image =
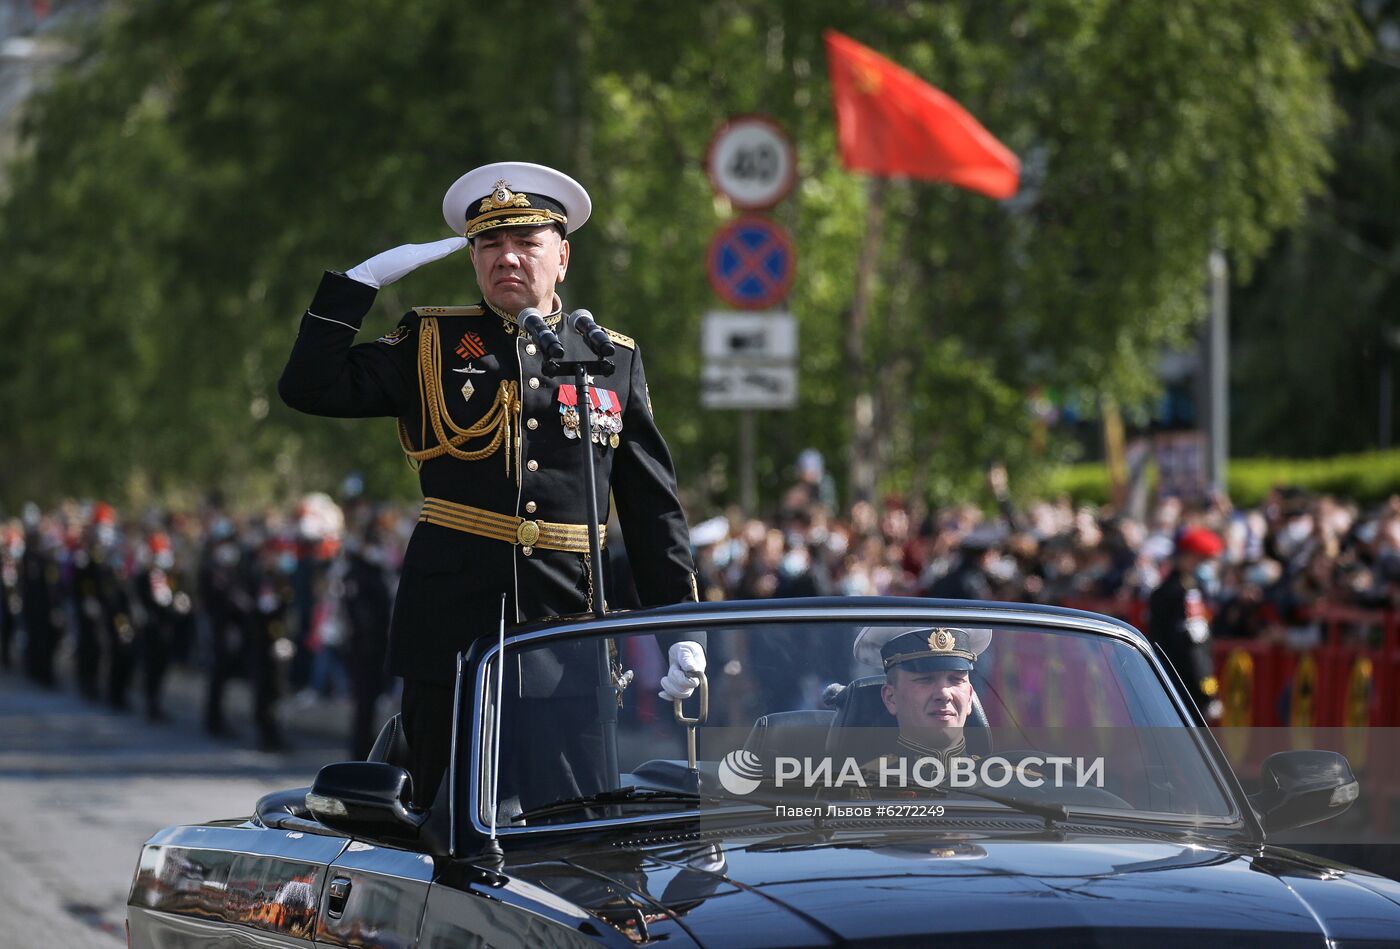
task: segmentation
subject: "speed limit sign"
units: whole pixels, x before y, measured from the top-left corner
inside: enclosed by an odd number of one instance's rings
[[[763,116],[750,115],[733,118],[718,129],[711,140],[707,154],[706,167],[714,188],[739,209],[760,210],[772,207],[787,195],[794,182],[796,166],[795,150],[785,132],[772,120]]]

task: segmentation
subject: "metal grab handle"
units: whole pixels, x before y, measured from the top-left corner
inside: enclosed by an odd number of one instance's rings
[[[698,690],[700,705],[697,718],[687,718],[684,714],[684,700],[679,698],[673,699],[674,714],[677,722],[687,726],[704,724],[708,717],[708,704],[709,698],[708,681],[705,673],[703,671],[692,674],[698,677]]]
[[[674,714],[677,722],[685,726],[687,731],[687,764],[690,771],[695,772],[697,768],[696,728],[707,720],[709,697],[708,681],[705,672],[694,673],[698,676],[699,709],[697,717],[689,718],[684,715],[683,700],[679,698],[673,699]]]

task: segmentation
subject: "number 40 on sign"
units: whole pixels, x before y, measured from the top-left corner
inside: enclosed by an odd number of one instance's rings
[[[745,210],[769,209],[788,195],[795,179],[796,159],[792,142],[778,124],[765,116],[749,115],[731,119],[718,129],[711,140],[707,154],[706,166],[713,187],[736,207]]]

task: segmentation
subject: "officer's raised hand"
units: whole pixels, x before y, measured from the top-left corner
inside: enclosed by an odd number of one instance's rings
[[[467,245],[468,241],[462,237],[453,237],[430,243],[402,245],[378,254],[359,264],[346,273],[347,277],[365,285],[378,289],[391,284],[421,266],[440,259],[454,253]]]
[[[670,667],[667,673],[660,681],[660,697],[667,701],[684,700],[693,693],[699,682],[699,675],[706,670],[706,658],[702,647],[698,643],[691,641],[681,641],[672,645],[669,650]]]

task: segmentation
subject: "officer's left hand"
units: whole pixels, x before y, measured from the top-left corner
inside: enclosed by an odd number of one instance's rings
[[[691,641],[682,641],[670,646],[669,653],[670,667],[667,673],[660,681],[661,690],[659,694],[662,699],[668,701],[683,700],[689,697],[698,685],[698,675],[706,670],[706,659],[702,647],[698,643]]]

